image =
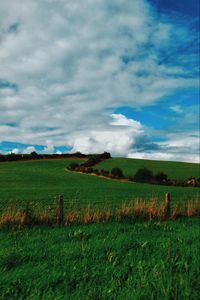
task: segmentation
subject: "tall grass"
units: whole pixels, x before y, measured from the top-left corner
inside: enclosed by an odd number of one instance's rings
[[[114,222],[94,224],[87,226],[82,225],[68,226],[60,228],[36,227],[32,229],[16,230],[0,230],[1,249],[0,254],[0,300],[43,299],[47,300],[60,299],[78,300],[83,299],[91,300],[122,299],[130,299],[139,300],[143,299],[166,300],[172,299],[177,300],[195,300],[200,298],[199,275],[200,262],[199,257],[199,218],[184,218],[179,220],[162,222],[158,221],[138,222],[133,224],[129,222]]]
[[[181,217],[192,217],[200,215],[200,200],[192,201],[192,200],[172,207],[170,215],[166,215],[165,210],[165,204],[152,199],[149,201],[145,201],[140,199],[127,203],[125,203],[119,207],[111,210],[108,205],[103,208],[96,208],[89,205],[82,209],[78,208],[72,203],[64,214],[64,225],[67,226],[77,224],[106,223],[110,221],[119,221],[117,222],[129,221],[134,222],[141,219],[142,221],[155,219],[156,220],[164,220],[169,219],[174,220]],[[40,225],[47,225],[52,226],[56,225],[56,210],[50,207],[46,209],[33,206],[28,206],[23,210],[18,210],[12,207],[9,207],[3,211],[0,217],[0,227],[9,227],[15,226],[21,228],[28,226],[29,227]]]

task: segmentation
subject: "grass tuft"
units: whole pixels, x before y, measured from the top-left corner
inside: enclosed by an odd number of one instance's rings
[[[70,225],[100,223],[107,223],[112,220],[120,222],[129,221],[134,222],[138,220],[144,221],[149,220],[160,220],[160,221],[168,219],[174,220],[181,217],[195,217],[200,215],[200,200],[186,202],[181,205],[176,205],[172,207],[170,215],[166,215],[165,210],[165,205],[160,203],[156,199],[152,199],[148,202],[139,199],[129,203],[125,203],[121,206],[112,210],[108,207],[100,208],[96,208],[89,205],[84,208],[79,209],[71,205],[64,215],[64,225],[66,226]],[[26,209],[18,211],[12,207],[8,207],[0,216],[0,227],[9,228],[10,226],[19,228],[30,227],[41,225],[53,226],[57,224],[56,217],[56,210],[49,207],[47,210],[37,207],[26,207]]]

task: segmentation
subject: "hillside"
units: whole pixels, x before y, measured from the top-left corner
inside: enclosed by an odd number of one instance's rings
[[[175,162],[168,161],[146,160],[140,159],[120,158],[111,158],[99,164],[98,167],[100,169],[110,170],[115,167],[117,167],[121,168],[126,176],[133,176],[139,168],[144,168],[144,167],[149,169],[155,174],[159,172],[163,172],[167,174],[169,178],[174,179],[186,179],[191,176],[194,177],[199,178],[200,176],[200,165],[198,164],[193,163]]]
[[[197,197],[199,188],[164,186],[114,181],[85,174],[80,174],[73,172],[66,171],[65,168],[73,161],[68,159],[61,160],[47,160],[22,162],[0,163],[0,208],[2,209],[9,205],[25,206],[26,202],[38,203],[39,206],[54,205],[56,195],[64,194],[65,202],[70,204],[72,201],[81,207],[89,204],[101,206],[117,206],[124,202],[140,198],[146,199],[157,198],[162,201],[166,192],[170,192],[172,195],[173,202],[178,202],[193,199]],[[119,159],[112,159],[102,163],[102,167],[116,165],[116,162],[130,162],[133,160]],[[196,175],[195,170],[192,175]]]
[[[83,173],[72,172],[66,169],[74,159],[51,159],[0,163],[0,216],[3,221],[0,233],[1,246],[0,257],[0,299],[63,299],[67,298],[72,299],[131,299],[133,294],[138,299],[171,299],[175,299],[174,295],[178,295],[177,299],[198,298],[198,286],[197,282],[199,266],[198,262],[199,228],[198,218],[190,215],[191,210],[187,210],[186,201],[196,199],[198,194],[199,188],[167,186],[116,181]],[[97,211],[115,211],[119,211],[119,206],[125,202],[143,199],[150,205],[150,211],[156,208],[150,203],[151,198],[164,202],[166,192],[170,192],[172,197],[172,208],[176,210],[176,206],[185,207],[189,217],[163,221],[152,218],[152,212],[149,220],[141,219],[142,211],[138,219],[126,218],[121,209],[121,218],[111,219],[107,222],[97,220],[94,224],[84,223],[66,223],[63,228],[47,222],[31,224],[31,218],[29,224],[17,223],[12,211],[24,211],[28,202],[30,211],[36,211],[39,217],[51,214],[56,215],[56,196],[63,195],[65,202],[65,217],[70,215],[70,209],[73,202],[78,213],[89,204],[93,207],[98,206]],[[100,164],[113,166],[122,161],[122,159],[111,159]],[[129,169],[131,160],[124,159],[124,163]],[[178,177],[178,168],[174,168]],[[76,159],[76,163],[83,162]]]

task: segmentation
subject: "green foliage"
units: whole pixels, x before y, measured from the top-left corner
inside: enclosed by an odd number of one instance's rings
[[[150,170],[146,168],[141,168],[143,169],[138,169],[133,178],[135,182],[150,182],[153,178],[153,174],[151,170],[150,172]]]
[[[99,155],[91,155],[87,161],[81,164],[85,167],[92,167],[97,164],[101,161],[101,159]]]
[[[111,171],[112,167],[118,167],[122,169],[125,176],[131,176],[136,173],[137,170],[141,168],[146,168],[150,170],[155,174],[160,173],[158,172],[163,172],[168,175],[169,179],[177,179],[182,180],[186,179],[190,176],[194,177],[199,178],[199,164],[195,163],[172,162],[168,161],[158,161],[138,159],[120,158],[112,158],[107,160],[100,163],[99,165],[99,169],[103,169]]]
[[[125,202],[140,198],[149,200],[151,196],[163,202],[166,192],[171,192],[173,203],[182,202],[196,198],[198,194],[198,188],[187,187],[186,188],[170,186],[154,185],[126,182],[119,182],[84,174],[79,174],[75,172],[64,171],[73,161],[80,164],[82,160],[59,159],[57,160],[39,160],[23,162],[0,163],[0,211],[8,206],[15,206],[25,208],[27,200],[32,205],[41,206],[47,208],[55,206],[55,197],[59,195],[63,195],[66,203],[66,210],[68,204],[73,201],[77,207],[84,207],[88,204],[101,207],[108,206],[112,208],[120,205]]]
[[[199,299],[199,270],[200,266],[199,257],[199,221],[195,218],[158,223],[154,222],[147,222],[131,224],[127,223],[94,224],[87,226],[73,226],[65,228],[37,228],[29,230],[15,231],[0,231],[1,244],[0,257],[0,299],[4,300],[33,299],[43,299],[47,300],[58,299],[68,299],[72,300],[89,299],[153,299],[157,300],[164,299],[184,300],[189,299]],[[168,246],[170,240],[170,257],[168,253]]]
[[[111,174],[112,176],[116,178],[123,178],[124,177],[123,172],[120,168],[116,167],[114,167],[113,169],[112,167]]]
[[[63,228],[38,228],[25,230],[0,230],[1,247],[0,252],[0,300],[29,299],[126,299],[148,299],[198,299],[200,293],[198,281],[199,275],[199,221],[194,218],[159,223],[155,222],[131,223],[119,223],[97,224],[82,226],[71,226]],[[75,162],[71,159],[4,163],[0,163],[0,211],[7,206],[15,206],[25,209],[30,218],[30,207],[46,206],[48,213],[55,204],[55,196],[63,194],[65,201],[65,210],[69,208],[72,200],[78,208],[84,207],[90,204],[100,207],[117,207],[125,202],[140,198],[148,200],[153,197],[163,202],[165,193],[170,192],[172,196],[172,204],[196,198],[199,189],[193,188],[172,187],[126,182],[119,182],[88,175],[65,171],[65,167]],[[171,170],[178,178],[186,173],[196,177],[196,165],[174,164],[174,170],[170,164]],[[116,165],[127,173],[130,167],[132,175],[134,171],[132,160],[125,160],[125,166],[116,163],[122,160],[110,159],[105,162],[111,165],[111,169]],[[152,165],[147,163],[147,167],[155,173],[163,170],[172,177],[164,165]],[[99,169],[109,170],[104,163],[99,163]],[[170,258],[167,244],[170,239]],[[84,161],[76,160],[79,165]],[[31,205],[26,207],[27,200]],[[146,160],[141,163],[146,164]]]
[[[78,167],[78,164],[76,162],[72,162],[72,164],[71,162],[68,168],[73,171]]]
[[[166,173],[161,172],[157,173],[154,177],[154,179],[159,183],[167,182],[168,178],[169,177],[165,174]]]
[[[38,156],[37,152],[34,151],[30,153],[30,157],[33,159],[35,159],[39,157],[39,154]]]

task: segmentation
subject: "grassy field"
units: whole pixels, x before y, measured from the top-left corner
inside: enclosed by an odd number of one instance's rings
[[[80,299],[102,300],[123,299],[129,300],[144,299],[182,299],[198,300],[200,296],[199,277],[200,264],[199,257],[199,220],[195,218],[164,222],[124,223],[96,224],[84,226],[74,226],[63,228],[37,228],[29,230],[15,231],[0,231],[1,244],[0,257],[0,300],[39,299],[51,300]],[[169,251],[169,239],[170,241],[170,254]]]
[[[199,273],[199,220],[195,218],[182,218],[172,221],[137,221],[133,218],[124,218],[122,208],[122,217],[103,223],[84,225],[69,225],[65,227],[45,227],[44,223],[42,227],[37,226],[33,228],[3,226],[0,231],[1,246],[0,251],[0,300],[35,300],[39,299],[50,300],[83,300],[123,299],[130,300],[167,299],[199,299],[200,291],[198,283]],[[103,208],[117,208],[124,203],[141,199],[148,201],[152,198],[164,202],[165,193],[170,192],[172,196],[172,204],[183,204],[187,201],[198,197],[199,188],[164,186],[115,181],[84,174],[66,171],[66,167],[73,161],[64,158],[63,160],[47,160],[0,163],[0,213],[7,207],[25,208],[27,202],[37,208],[55,208],[55,197],[62,194],[65,200],[65,208],[69,208],[73,200],[78,212],[89,204]],[[188,175],[196,176],[196,165],[187,169],[188,164],[178,164],[174,171],[174,178],[183,178],[183,173]],[[112,159],[102,163],[104,169],[119,166],[127,172],[133,168],[129,166],[129,159],[123,162],[127,169],[121,165],[122,159]],[[154,171],[158,171],[156,163],[152,168],[143,161],[144,166],[150,168]],[[172,176],[160,165],[161,170]]]
[[[163,172],[168,175],[169,179],[182,179],[182,180],[186,179],[191,176],[194,177],[199,178],[200,176],[200,168],[199,164],[189,163],[178,162],[162,161],[145,160],[139,159],[117,158],[112,158],[110,159],[105,161],[99,164],[98,167],[100,169],[110,170],[115,167],[117,167],[121,168],[126,176],[133,176],[139,168],[145,168],[143,167],[150,169],[154,174],[154,175],[159,172]]]
[[[84,174],[80,174],[66,171],[65,167],[71,163],[71,160],[41,160],[39,161],[28,161],[5,163],[0,163],[0,210],[10,205],[15,205],[24,207],[27,202],[38,203],[42,206],[50,205],[54,205],[56,196],[61,194],[64,195],[66,205],[73,201],[79,208],[89,203],[100,207],[105,206],[118,206],[125,202],[139,198],[147,199],[156,198],[161,201],[164,201],[164,196],[166,192],[171,192],[173,203],[181,202],[193,199],[197,197],[199,189],[195,188],[185,187],[159,186],[155,185],[124,182],[119,182]],[[111,164],[115,165],[120,159],[110,159],[101,165]],[[194,168],[194,172],[188,171],[191,175],[196,172],[196,165],[192,165]],[[178,176],[179,169],[178,168],[173,172]],[[129,160],[127,160],[127,167],[129,164]]]

